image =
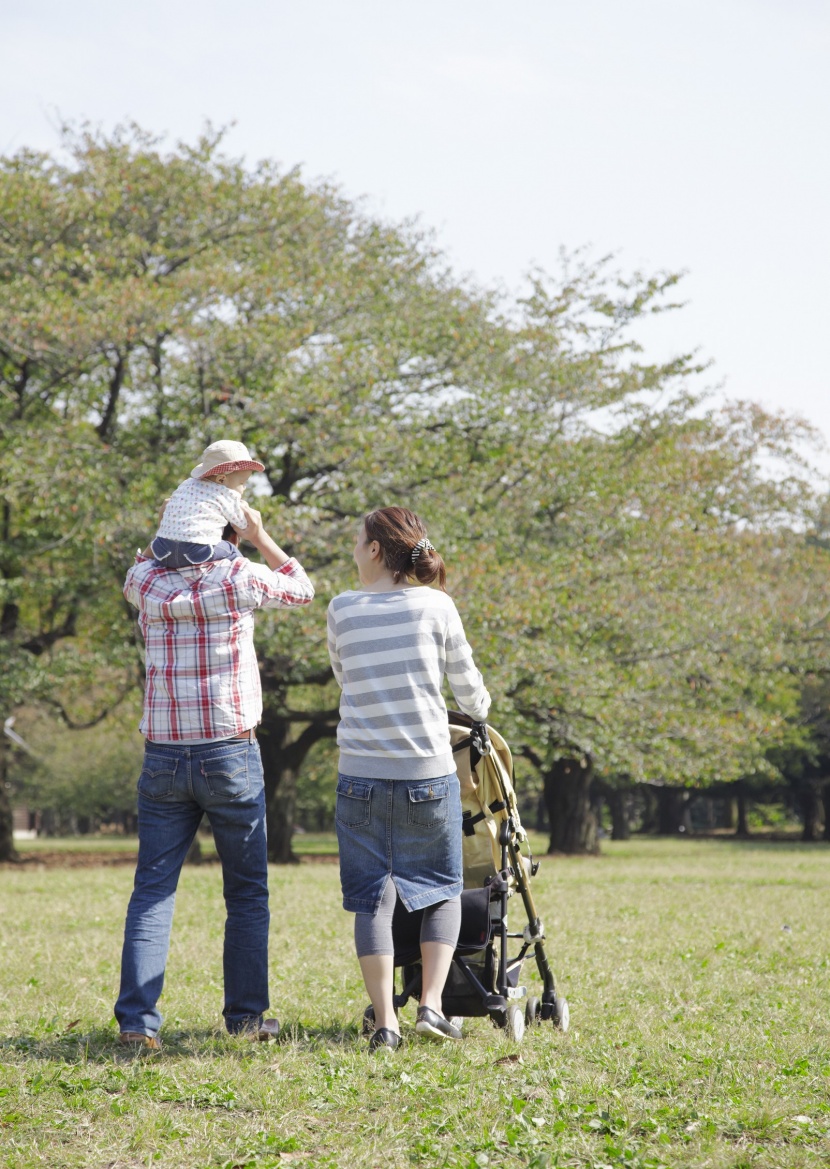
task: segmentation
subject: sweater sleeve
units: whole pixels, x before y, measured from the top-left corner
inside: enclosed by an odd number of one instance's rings
[[[342,689],[343,679],[343,673],[342,666],[337,648],[336,637],[336,624],[332,605],[330,604],[327,611],[327,640],[328,650],[333,672],[337,683]]]
[[[482,676],[474,662],[471,649],[467,641],[459,615],[454,604],[450,602],[449,620],[445,645],[446,661],[446,675],[457,703],[461,711],[475,721],[482,722],[486,720],[490,706],[490,696],[484,685]]]

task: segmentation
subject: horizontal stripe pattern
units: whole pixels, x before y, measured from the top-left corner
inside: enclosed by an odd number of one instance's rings
[[[480,722],[488,715],[490,698],[476,666],[455,605],[448,595],[430,588],[417,586],[385,592],[349,591],[334,598],[328,608],[328,647],[335,677],[342,690],[338,734],[341,773],[359,777],[390,779],[432,779],[455,771],[442,688],[446,676],[459,709]]]

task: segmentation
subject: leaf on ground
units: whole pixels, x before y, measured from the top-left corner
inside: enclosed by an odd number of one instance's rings
[[[524,1062],[521,1055],[517,1053],[507,1055],[495,1060],[493,1066],[515,1063],[522,1064]]]

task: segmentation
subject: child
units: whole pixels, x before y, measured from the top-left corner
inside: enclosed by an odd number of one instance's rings
[[[150,546],[155,560],[164,567],[175,569],[209,561],[233,558],[239,554],[233,544],[222,539],[222,534],[228,522],[243,533],[248,524],[241,502],[244,486],[253,471],[264,471],[263,464],[251,458],[247,449],[241,442],[224,440],[213,443],[204,450],[201,462],[190,472],[190,477],[178,486],[165,507],[158,531]]]

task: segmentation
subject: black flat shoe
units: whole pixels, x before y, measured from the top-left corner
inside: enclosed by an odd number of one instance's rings
[[[443,1039],[458,1040],[462,1038],[461,1030],[448,1020],[429,1008],[421,1005],[417,1012],[416,1032],[432,1039],[445,1040]]]
[[[394,1050],[398,1048],[401,1042],[401,1036],[390,1029],[386,1028],[378,1028],[373,1034],[369,1042],[369,1051],[374,1052],[384,1047]]]

